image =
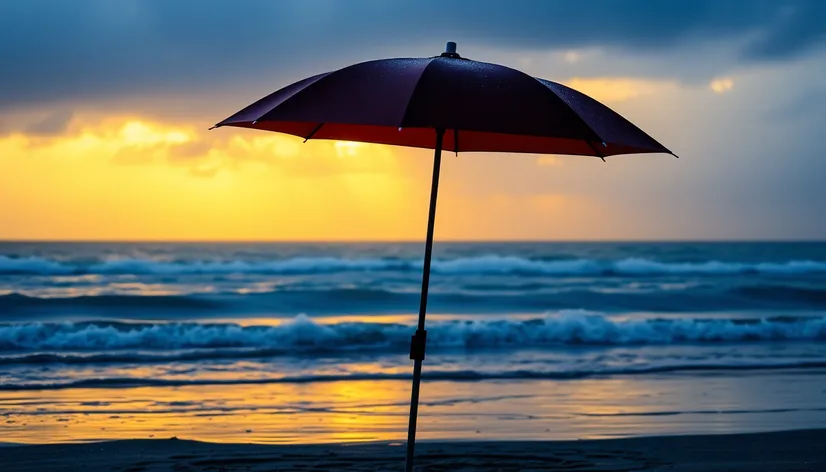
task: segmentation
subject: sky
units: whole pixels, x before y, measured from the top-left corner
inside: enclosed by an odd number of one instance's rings
[[[588,157],[470,153],[444,157],[435,238],[443,240],[629,240],[826,239],[826,155],[823,144],[826,105],[826,2],[819,0],[535,0],[395,0],[117,0],[0,0],[0,240],[421,240],[425,233],[432,155],[429,151],[344,142],[310,141],[259,131],[208,128],[255,100],[304,77],[377,58],[433,56],[443,52],[445,41],[456,41],[463,57],[503,64],[577,89],[609,105],[681,157],[656,154],[619,156],[603,161]]]

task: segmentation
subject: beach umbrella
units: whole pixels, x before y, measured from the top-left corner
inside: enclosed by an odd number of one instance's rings
[[[425,322],[441,157],[441,152],[495,152],[580,155],[601,158],[621,154],[654,153],[674,154],[637,127],[601,103],[564,85],[531,76],[509,67],[462,58],[456,51],[456,44],[448,41],[445,53],[435,57],[386,59],[365,62],[310,77],[287,86],[246,107],[213,127],[231,126],[284,133],[310,139],[353,141],[434,149],[434,157],[418,324],[411,341],[410,356],[414,363],[407,450],[406,471],[412,471],[420,381],[426,342]]]

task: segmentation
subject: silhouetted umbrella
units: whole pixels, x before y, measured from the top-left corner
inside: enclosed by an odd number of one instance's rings
[[[245,108],[214,127],[231,126],[285,133],[305,138],[355,141],[435,149],[418,327],[412,338],[410,356],[414,361],[414,369],[407,448],[406,471],[412,470],[420,380],[426,340],[425,319],[430,271],[434,223],[442,149],[457,152],[497,152],[582,155],[603,158],[620,154],[651,153],[673,153],[621,116],[596,100],[561,84],[533,77],[508,67],[465,59],[456,54],[456,43],[448,42],[445,53],[435,57],[390,59],[365,62],[308,78],[283,88]]]

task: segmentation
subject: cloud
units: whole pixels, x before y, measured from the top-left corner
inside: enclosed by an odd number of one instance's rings
[[[215,142],[199,136],[197,139],[192,141],[183,143],[175,146],[174,153],[169,156],[172,160],[184,162],[207,158],[212,148],[215,146]]]
[[[39,120],[30,124],[24,128],[24,132],[28,134],[45,135],[52,135],[64,132],[68,127],[73,117],[73,113],[68,110],[58,110],[51,113]]]
[[[0,238],[121,239],[256,239],[404,239],[420,234],[424,223],[430,179],[414,169],[429,167],[424,159],[398,159],[412,168],[397,168],[392,148],[339,146],[340,157],[333,142],[310,142],[304,146],[298,138],[262,133],[220,133],[131,117],[96,122],[78,114],[70,130],[58,136],[33,136],[17,132],[0,137],[0,208]]]
[[[556,156],[547,155],[549,156],[541,156],[536,159],[537,165],[541,167],[559,167],[564,165],[562,159]]]
[[[581,53],[580,53],[576,51],[567,51],[564,55],[564,60],[567,62],[571,63],[575,63],[580,61],[582,57]]]
[[[677,84],[670,81],[660,81],[626,78],[574,78],[563,82],[570,87],[603,102],[620,102],[646,95],[661,93],[670,89],[676,90]]]
[[[713,91],[718,94],[723,94],[729,91],[734,87],[734,83],[733,79],[726,77],[721,78],[717,78],[713,80],[709,83],[709,88]]]
[[[766,27],[754,32],[756,39],[747,44],[742,53],[746,58],[759,61],[766,60],[781,60],[798,54],[815,44],[822,43],[826,38],[826,3],[821,0],[805,0],[794,2],[778,2],[774,14],[770,17]]]
[[[0,70],[4,70],[0,106],[21,107],[36,103],[113,100],[155,93],[182,94],[233,87],[239,84],[285,82],[322,70],[340,67],[352,62],[407,51],[411,56],[436,53],[446,38],[483,48],[574,51],[591,47],[645,54],[667,54],[688,49],[724,46],[733,49],[733,61],[778,60],[799,55],[823,42],[826,9],[820,0],[757,0],[648,2],[629,8],[626,3],[607,0],[501,2],[496,0],[410,1],[353,0],[346,2],[330,0],[261,1],[183,0],[122,0],[115,6],[111,0],[10,0],[0,3]]]
[[[819,126],[822,121],[815,117],[822,116],[826,108],[826,86],[820,85],[816,88],[797,90],[795,94],[772,109],[764,115],[768,121],[772,123],[780,123],[787,124],[789,123]]]
[[[180,124],[168,124],[140,118],[112,117],[100,122],[80,114],[73,128],[60,135],[41,135],[29,133],[17,133],[6,137],[19,139],[18,151],[26,150],[38,155],[44,154],[61,155],[82,159],[91,156],[117,166],[149,166],[164,165],[188,169],[193,176],[212,177],[223,171],[233,172],[245,167],[258,165],[277,170],[283,176],[302,179],[347,175],[352,176],[383,175],[397,174],[400,169],[398,156],[416,152],[408,149],[351,142],[317,140],[304,144],[299,137],[252,131],[229,132],[200,130]]]
[[[119,126],[115,132],[92,130],[85,131],[84,136],[88,139],[96,139],[103,153],[109,152],[114,162],[121,164],[142,164],[168,158],[180,146],[191,145],[196,138],[190,133],[184,130],[170,129],[136,120],[130,120]]]

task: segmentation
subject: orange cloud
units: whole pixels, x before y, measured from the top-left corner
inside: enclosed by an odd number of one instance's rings
[[[536,159],[537,166],[545,167],[558,167],[564,165],[563,160],[556,156],[548,155],[546,156],[541,156]]]
[[[671,91],[677,88],[676,82],[650,80],[630,78],[581,78],[575,77],[563,82],[564,84],[600,101],[609,102],[620,102],[644,96],[658,94]]]
[[[718,94],[723,94],[729,91],[734,88],[734,83],[733,79],[726,77],[718,78],[712,80],[709,84],[709,88],[713,91]]]
[[[131,118],[79,124],[59,136],[39,137],[18,133],[0,137],[0,202],[0,238],[91,239],[360,239],[406,239],[418,233],[421,217],[407,218],[417,208],[425,205],[409,196],[416,175],[405,170],[390,147],[329,142],[313,142],[303,145],[298,138],[262,133],[217,133]]]
[[[269,133],[240,130],[213,131],[131,117],[98,119],[79,115],[62,135],[41,136],[19,133],[0,136],[0,239],[195,240],[421,240],[426,222],[432,161],[430,151],[347,142],[311,141],[304,145],[299,138]],[[469,159],[446,160],[441,186],[437,230],[437,239],[576,239],[600,234],[596,226],[607,224],[605,212],[591,200],[574,195],[540,193],[522,194],[527,190],[515,184],[521,165],[512,158],[487,158],[482,154]],[[547,155],[535,161],[542,166],[558,166],[563,159]],[[534,167],[528,157],[523,168]],[[569,166],[572,176],[578,166]]]

